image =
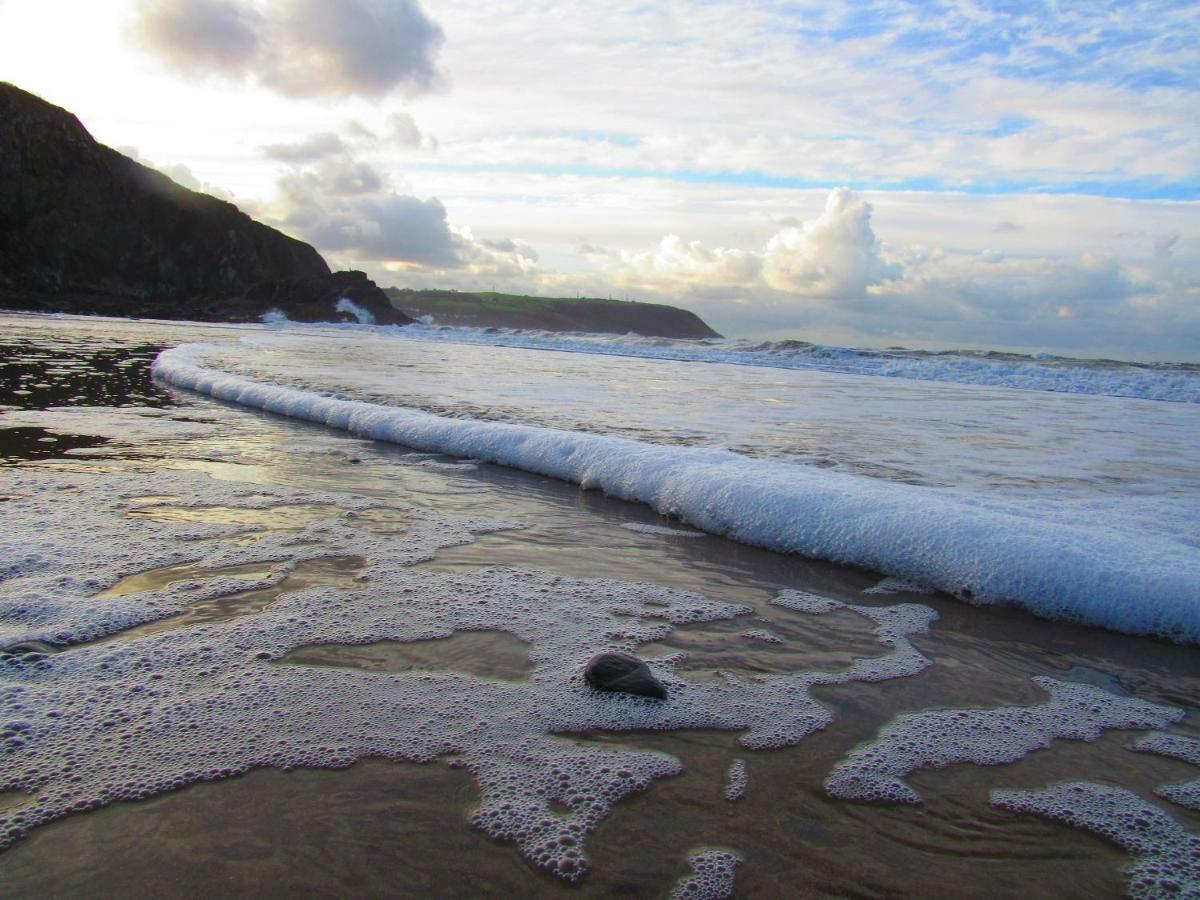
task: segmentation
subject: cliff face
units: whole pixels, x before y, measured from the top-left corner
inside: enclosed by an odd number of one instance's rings
[[[191,190],[95,141],[74,115],[11,85],[0,83],[0,307],[202,320],[252,320],[272,306],[305,321],[346,318],[332,309],[338,298],[317,309],[314,299],[343,287],[314,248],[251,219],[232,204]],[[362,276],[353,299],[383,322],[404,323],[411,320],[395,311],[378,288]],[[295,309],[287,283],[303,286]]]
[[[436,290],[404,290],[389,288],[386,293],[395,305],[409,316],[431,315],[436,324],[481,327],[496,327],[619,334],[633,333],[645,336],[688,339],[717,338],[722,337],[694,313],[668,305],[586,298],[546,298],[483,292],[479,293]]]

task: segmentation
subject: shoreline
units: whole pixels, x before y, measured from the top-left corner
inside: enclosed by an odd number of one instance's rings
[[[62,819],[37,828],[1,856],[10,883],[37,897],[80,884],[152,883],[169,873],[178,896],[200,896],[219,877],[234,897],[271,885],[352,883],[383,894],[405,884],[445,885],[445,893],[517,893],[540,896],[660,895],[688,872],[687,858],[700,846],[724,846],[744,858],[734,885],[739,897],[774,897],[787,885],[803,884],[816,897],[874,889],[898,896],[924,896],[932,886],[993,896],[1117,895],[1132,857],[1084,832],[991,806],[989,789],[1035,789],[1065,778],[1092,777],[1130,786],[1148,798],[1159,785],[1196,774],[1185,762],[1128,751],[1140,730],[1111,730],[1094,743],[1057,739],[1012,765],[931,767],[909,779],[925,800],[922,808],[844,802],[828,795],[822,782],[837,763],[903,713],[935,709],[1039,708],[1047,698],[1032,676],[1094,686],[1188,712],[1172,733],[1196,739],[1200,664],[1193,647],[1042,620],[1010,607],[973,607],[940,594],[887,593],[878,573],[766,550],[708,535],[696,537],[626,527],[664,525],[648,508],[514,469],[462,463],[161,387],[176,404],[164,415],[80,407],[55,414],[58,428],[69,432],[71,418],[112,436],[110,443],[8,471],[76,486],[74,515],[82,520],[102,486],[128,481],[136,517],[118,502],[104,529],[159,541],[130,545],[169,551],[171,534],[190,555],[225,539],[267,559],[279,548],[323,559],[359,545],[370,567],[339,572],[331,584],[252,598],[254,584],[210,585],[236,609],[236,618],[202,623],[161,620],[166,629],[51,655],[65,667],[105,661],[108,683],[138,658],[175,659],[173,647],[248,645],[219,667],[180,668],[167,683],[222,699],[251,673],[302,669],[306,685],[378,690],[382,709],[406,709],[381,733],[401,737],[430,720],[430,707],[403,700],[406,685],[445,684],[456,707],[501,690],[504,715],[522,715],[531,700],[547,748],[677,759],[680,773],[664,775],[616,803],[587,836],[588,875],[574,888],[541,870],[514,846],[470,826],[490,783],[478,759],[448,747],[423,766],[370,758],[375,752],[335,754],[327,768],[252,766],[251,771]],[[630,634],[637,651],[671,682],[676,704],[706,698],[686,716],[662,710],[660,726],[640,727],[634,711],[608,710],[601,728],[577,728],[552,716],[577,658],[552,643],[592,606],[583,604],[531,644],[532,677],[509,684],[462,674],[434,632],[408,631],[420,609],[394,605],[390,618],[353,636],[420,638],[427,673],[374,670],[357,656],[374,645],[357,643],[336,665],[300,666],[255,661],[252,637],[306,621],[316,643],[347,640],[330,604],[350,603],[357,621],[403,586],[437,594],[452,582],[515,605],[507,627],[519,633],[547,602],[568,602],[577,585],[603,585],[601,602],[622,610],[607,627]],[[745,728],[686,724],[738,690],[757,705],[770,698],[757,684],[797,684],[814,671],[835,675],[888,652],[862,609],[882,611],[907,605],[937,614],[926,633],[912,633],[911,643],[930,664],[918,674],[886,680],[811,684],[811,697],[830,721],[794,746],[762,751],[737,743]],[[367,515],[366,507],[403,507],[442,520],[503,516],[524,527],[462,536],[409,563],[395,556],[410,520]],[[690,597],[726,612],[712,620],[629,618],[635,597]],[[563,577],[570,591],[517,597],[493,572],[536,572],[546,587]],[[816,615],[771,603],[791,590],[849,605]],[[747,794],[735,803],[724,799],[725,772],[736,758],[748,766]],[[315,500],[335,495],[352,516],[323,517]],[[1177,822],[1200,832],[1200,813],[1163,804]],[[349,740],[359,723],[351,703],[341,721]],[[571,695],[580,710],[605,711],[595,698]],[[36,674],[9,670],[29,690],[39,690]],[[536,785],[538,756],[517,771]],[[763,628],[779,638],[778,645],[746,637]],[[240,722],[237,704],[218,725]],[[575,817],[579,811],[552,805],[555,816]],[[347,546],[348,527],[368,530]],[[127,565],[146,567],[145,549]],[[322,721],[300,717],[310,734]]]
[[[155,377],[175,386],[238,404],[421,450],[504,465],[599,490],[612,497],[637,502],[704,531],[768,549],[858,566],[929,586],[977,604],[1014,604],[1042,617],[1066,619],[1135,634],[1151,634],[1181,643],[1200,643],[1200,607],[1193,596],[1200,574],[1195,553],[1166,553],[1158,540],[1047,521],[1025,520],[906,485],[746,457],[716,450],[656,446],[622,438],[521,425],[446,418],[414,410],[324,396],[221,372],[203,365],[204,344],[163,351],[151,365]],[[1156,617],[1146,620],[1145,607],[1152,607]]]

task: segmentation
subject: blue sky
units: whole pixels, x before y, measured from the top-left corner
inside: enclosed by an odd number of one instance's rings
[[[72,7],[72,28],[63,30],[57,5],[33,0],[0,0],[0,76],[76,111],[97,137],[312,242],[335,264],[363,268],[384,284],[633,296],[688,305],[728,334],[923,346],[973,345],[1153,358],[1200,358],[1200,4],[1177,2],[799,2],[530,0],[482,5],[468,0],[107,0]]]

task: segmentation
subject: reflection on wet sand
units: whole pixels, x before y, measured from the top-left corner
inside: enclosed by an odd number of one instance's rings
[[[288,504],[257,508],[215,506],[203,507],[186,507],[163,505],[146,505],[135,508],[126,513],[132,518],[142,518],[163,522],[174,522],[251,527],[276,530],[300,530],[312,523],[339,515],[340,511],[326,506],[302,504]]]
[[[195,603],[184,613],[160,619],[80,645],[85,646],[129,640],[146,635],[208,623],[215,623],[260,612],[287,594],[314,587],[327,586],[350,590],[362,587],[353,580],[366,563],[361,557],[328,557],[299,562],[288,575],[269,587],[227,594]],[[117,596],[209,578],[232,577],[253,581],[268,578],[272,568],[258,564],[247,564],[210,570],[188,565],[169,567],[129,577],[100,596]]]
[[[96,599],[109,599],[158,590],[182,583],[192,583],[219,578],[231,578],[249,582],[260,581],[269,577],[273,568],[271,563],[247,563],[215,568],[206,568],[192,564],[182,564],[158,568],[128,576],[109,588],[96,595]]]
[[[418,765],[366,760],[343,770],[262,771],[67,818],[36,830],[0,858],[6,892],[16,896],[211,896],[215,885],[228,896],[663,896],[688,869],[687,858],[698,846],[727,846],[746,859],[736,875],[738,897],[1095,897],[1123,895],[1131,858],[1113,844],[1058,823],[996,809],[988,799],[992,788],[1031,789],[1082,778],[1131,788],[1198,833],[1200,814],[1154,797],[1155,787],[1195,777],[1196,768],[1180,760],[1129,751],[1138,732],[1110,732],[1094,743],[1061,740],[1008,766],[964,765],[918,771],[906,778],[925,801],[918,807],[841,802],[828,797],[823,782],[840,761],[904,711],[1043,703],[1034,675],[1099,685],[1189,712],[1173,732],[1197,735],[1200,657],[1193,648],[1034,619],[1018,610],[970,607],[942,595],[865,595],[878,574],[776,554],[709,537],[688,540],[622,527],[629,522],[671,527],[645,510],[546,479],[491,467],[437,470],[404,462],[404,450],[329,435],[311,426],[241,412],[246,434],[197,439],[157,465],[205,470],[221,478],[332,489],[464,515],[507,515],[528,522],[526,530],[480,536],[474,543],[443,550],[420,570],[460,572],[496,565],[538,568],[571,576],[655,582],[754,607],[752,614],[727,621],[683,626],[637,651],[647,658],[685,652],[678,672],[688,680],[742,679],[795,671],[838,671],[881,652],[870,621],[846,609],[811,617],[767,603],[781,589],[800,589],[867,606],[911,602],[935,608],[940,619],[912,641],[934,665],[915,677],[815,687],[812,694],[834,714],[834,725],[787,749],[751,752],[737,745],[738,733],[710,731],[591,733],[558,736],[563,742],[660,751],[680,759],[684,770],[622,800],[588,839],[591,870],[581,886],[570,887],[532,868],[511,846],[495,843],[467,823],[479,797],[468,773],[440,762]],[[306,646],[288,655],[286,663],[386,672],[448,671],[519,682],[529,672],[528,646],[501,632],[458,632],[451,638],[420,642]],[[204,601],[183,614],[107,638],[117,640],[260,612],[284,594],[318,586],[346,592],[371,588],[354,580],[365,560],[338,556],[302,563],[276,585]],[[148,498],[134,516],[256,529],[297,528],[344,513],[332,507],[186,508],[163,496]],[[180,565],[130,577],[113,596],[214,577],[260,579],[272,573],[268,563],[203,572]],[[370,509],[356,515],[365,531],[402,531],[410,524],[402,514]],[[736,758],[746,761],[748,791],[736,804],[724,798],[728,769]],[[173,401],[228,415],[221,405],[179,395]],[[783,640],[776,645],[744,637],[752,629],[767,629]],[[136,468],[156,461],[116,457],[107,464]],[[25,802],[25,794],[0,795],[0,808]],[[300,444],[316,448],[304,456],[280,449]]]
[[[285,656],[280,662],[293,664],[355,668],[367,671],[400,672],[415,671],[457,672],[491,680],[516,681],[526,680],[533,669],[529,659],[529,645],[510,634],[499,631],[479,631],[475,632],[455,632],[451,637],[411,642],[384,641],[361,645],[326,644],[301,647]]]

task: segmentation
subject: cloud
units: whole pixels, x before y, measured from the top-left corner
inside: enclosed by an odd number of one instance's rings
[[[411,149],[436,150],[438,146],[437,140],[421,131],[411,114],[404,112],[391,112],[385,118],[382,136],[356,120],[351,120],[345,123],[344,130],[350,140],[362,146],[375,147],[398,147]]]
[[[469,228],[462,228],[455,230],[465,271],[477,284],[483,278],[493,283],[500,278],[507,285],[519,285],[523,289],[537,289],[529,286],[538,284],[542,275],[537,263],[538,255],[534,248],[523,242],[508,238],[492,240],[486,239],[476,239]]]
[[[202,193],[230,202],[234,201],[234,193],[218,185],[203,181],[195,175],[187,165],[181,163],[169,164],[158,164],[141,156],[137,148],[126,146],[117,147],[118,152],[145,166],[157,170],[171,179],[178,184],[191,190]]]
[[[711,248],[697,240],[688,241],[677,235],[666,235],[652,252],[613,254],[606,263],[616,263],[627,279],[638,279],[666,286],[671,285],[757,287],[780,295],[825,300],[851,299],[863,296],[869,287],[899,274],[895,267],[883,259],[871,225],[871,206],[850,189],[836,188],[828,194],[822,214],[804,223],[786,216],[787,223],[757,251],[729,248]],[[605,250],[590,247],[587,256],[605,265]]]
[[[339,136],[329,131],[312,135],[296,143],[267,145],[262,148],[268,158],[291,164],[303,164],[312,163],[345,152],[345,145]]]
[[[404,113],[392,113],[388,119],[389,133],[397,144],[404,146],[419,146],[423,137],[411,115]]]
[[[1162,259],[1171,258],[1175,245],[1179,242],[1181,235],[1176,231],[1169,234],[1161,236],[1154,241],[1154,250],[1155,256]]]
[[[263,51],[260,35],[265,23],[254,7],[248,4],[221,0],[145,0],[138,5],[135,35],[146,48],[167,60],[170,65],[187,75],[217,72],[233,75],[242,75],[256,63]]]
[[[357,260],[367,260],[380,264],[403,264],[453,268],[461,265],[457,241],[446,220],[446,210],[440,201],[401,194],[391,188],[386,178],[369,164],[346,158],[325,160],[313,169],[285,174],[277,182],[278,194],[272,216],[279,224],[315,245],[320,251],[347,254]]]
[[[1151,345],[1173,354],[1200,338],[1200,281],[1191,262],[1173,258],[1172,249],[1184,243],[1172,233],[1158,240],[1152,256],[1142,239],[1127,241],[1128,259],[1094,251],[1059,257],[882,245],[871,225],[871,207],[851,190],[832,190],[819,216],[781,228],[755,250],[711,246],[670,234],[646,252],[616,251],[588,243],[577,250],[593,266],[592,290],[616,287],[629,294],[681,304],[702,314],[727,334],[790,335],[816,340],[861,341],[864,337],[892,343],[1010,347],[1137,353]]]
[[[445,35],[414,0],[259,0],[140,0],[133,29],[134,40],[161,60],[184,75],[211,75],[239,80],[250,79],[273,91],[292,98],[363,96],[377,99],[396,91],[411,95],[429,90],[440,80],[435,60]]]
[[[386,174],[370,162],[357,158],[355,149],[332,133],[316,134],[295,143],[262,148],[269,157],[288,163],[290,168],[277,179],[275,200],[263,210],[264,217],[316,246],[322,252],[337,255],[356,267],[428,279],[435,273],[442,285],[470,278],[524,284],[537,276],[537,253],[528,244],[510,239],[476,239],[469,229],[450,225],[444,205],[437,198],[421,198],[398,191]],[[357,123],[348,123],[347,130],[361,146],[377,146],[382,140]]]
[[[839,298],[861,296],[868,287],[896,274],[881,258],[872,227],[870,205],[849,189],[839,188],[830,192],[823,212],[819,217],[800,226],[785,227],[770,239],[763,252],[763,277],[767,284],[779,291],[809,297]]]
[[[610,257],[618,260],[635,276],[652,282],[694,285],[739,285],[754,281],[759,277],[762,267],[761,256],[743,250],[719,248],[711,249],[698,240],[688,241],[674,234],[664,237],[655,249],[646,253],[617,255]],[[587,256],[603,259],[606,254],[601,248],[587,248]]]

